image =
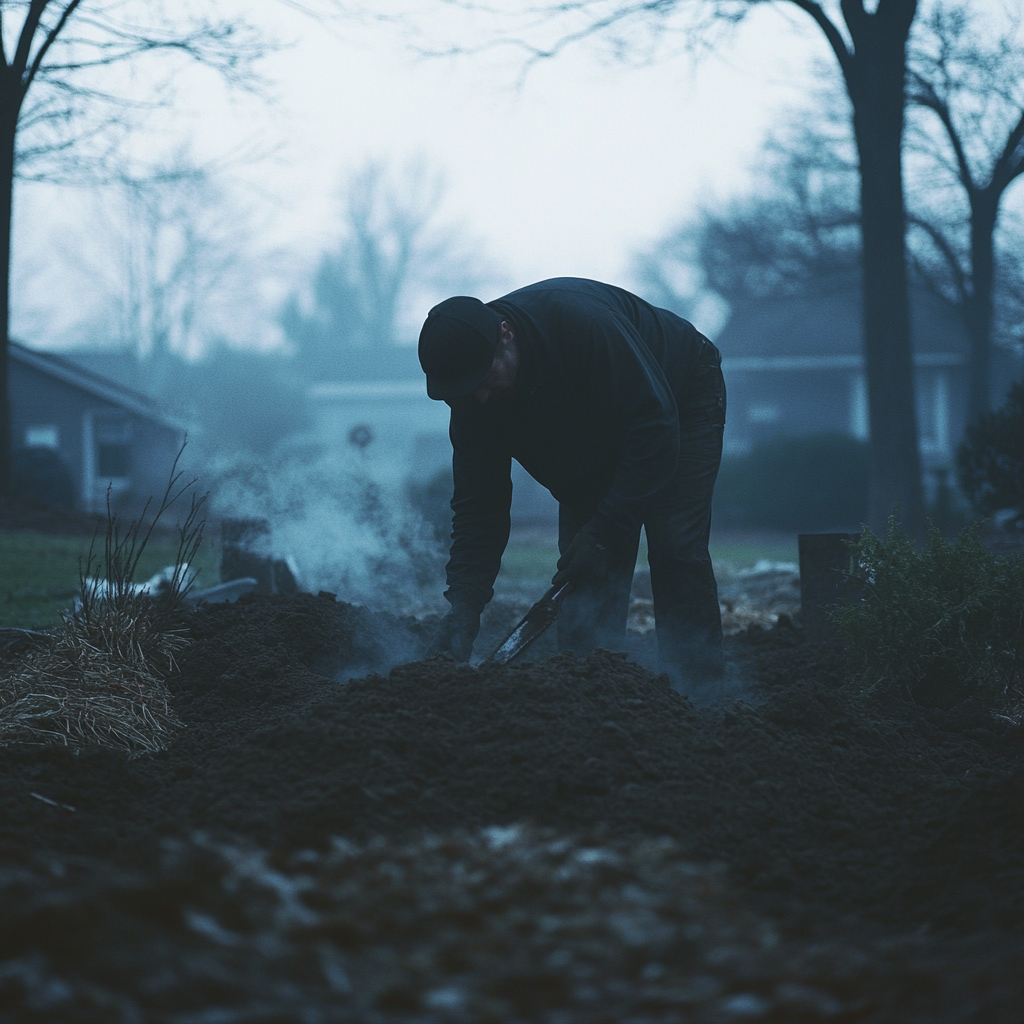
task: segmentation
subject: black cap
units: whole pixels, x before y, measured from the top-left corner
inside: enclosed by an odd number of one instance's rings
[[[431,309],[420,332],[418,350],[420,364],[427,377],[427,393],[431,399],[444,400],[462,397],[477,390],[489,373],[500,338],[501,315],[478,299],[466,296],[457,296],[445,300]]]

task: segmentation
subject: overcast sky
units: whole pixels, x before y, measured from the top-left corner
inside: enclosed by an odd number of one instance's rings
[[[337,29],[337,37],[293,20],[301,41],[271,62],[290,121],[286,175],[296,199],[289,225],[312,231],[334,212],[339,171],[372,155],[402,155],[421,149],[450,175],[452,204],[490,244],[518,282],[566,273],[612,278],[622,272],[625,251],[662,231],[700,196],[737,187],[778,105],[794,96],[792,84],[814,29],[801,34],[775,12],[763,12],[739,33],[729,50],[697,67],[684,58],[638,70],[599,61],[591,48],[579,47],[534,68],[518,90],[512,65],[491,54],[445,60],[418,59],[389,28]]]
[[[338,236],[343,176],[373,156],[402,160],[419,152],[448,176],[448,211],[484,242],[509,288],[555,275],[585,275],[628,285],[629,256],[685,216],[698,203],[740,190],[766,132],[784,105],[798,100],[810,58],[829,58],[819,31],[799,12],[781,4],[755,12],[726,45],[697,64],[684,56],[638,69],[604,61],[586,44],[534,68],[517,90],[517,62],[492,53],[454,59],[421,59],[394,26],[338,21],[325,26],[271,0],[248,0],[246,15],[289,44],[263,64],[276,98],[270,105],[250,97],[223,99],[207,77],[197,76],[183,89],[176,113],[165,118],[160,146],[187,139],[207,159],[253,143],[272,154],[230,173],[248,187],[247,200],[259,205],[260,245],[294,253],[297,274]],[[15,281],[20,284],[22,333],[73,319],[77,288],[53,287],[51,249],[71,247],[83,197],[48,186],[22,186],[16,213]],[[429,22],[434,39],[448,34],[442,9],[424,0],[413,6],[440,13]],[[464,26],[451,21],[451,40],[458,43]]]

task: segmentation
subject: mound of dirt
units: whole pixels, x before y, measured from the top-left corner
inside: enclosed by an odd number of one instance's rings
[[[541,1019],[540,1004],[498,998],[513,982],[469,953],[481,945],[505,962],[520,940],[532,949],[516,985],[555,977],[545,1012],[562,1007],[562,1020],[671,1019],[1008,1020],[1024,991],[1024,730],[968,705],[944,712],[868,706],[843,685],[840,653],[808,645],[789,620],[731,637],[728,654],[745,699],[699,709],[658,676],[622,656],[601,651],[581,660],[562,655],[514,667],[457,665],[445,658],[405,663],[422,648],[422,625],[338,603],[327,594],[255,599],[198,610],[189,622],[192,640],[169,684],[184,729],[161,755],[128,759],[111,751],[13,746],[0,749],[0,857],[7,868],[1,886],[22,909],[0,929],[0,1003],[7,977],[23,1006],[61,963],[93,984],[120,944],[143,942],[132,956],[154,958],[146,970],[131,968],[133,993],[159,960],[202,1006],[198,947],[216,950],[235,1020],[261,1019],[239,993],[269,990],[252,979],[251,935],[272,926],[290,935],[271,972],[304,1005],[347,1007],[352,1019]],[[661,892],[638,865],[653,838],[668,843],[664,871],[718,879],[707,907],[666,883],[658,905],[593,892],[585,898],[603,923],[560,942],[542,936],[546,909],[558,919],[559,866],[572,849],[605,849],[625,867],[617,885]],[[505,833],[530,847],[566,843],[545,877],[487,900],[501,856],[486,845]],[[333,875],[337,858],[369,858],[402,892],[403,917],[359,883],[342,898]],[[254,857],[290,879],[295,922],[237,883],[237,863]],[[90,944],[62,954],[48,935],[86,920]],[[357,905],[366,935],[309,924],[318,914],[351,914]],[[315,983],[290,972],[292,941],[319,957]],[[639,914],[661,939],[635,943],[619,914]],[[444,882],[415,882],[420,857],[445,859]],[[811,970],[793,966],[838,941],[842,949]],[[704,995],[650,1002],[664,974],[668,989]],[[159,1020],[201,1019],[171,1000]],[[712,937],[682,951],[696,920]],[[578,992],[597,992],[604,1018]],[[946,994],[921,1003],[922,984]],[[67,1007],[85,1005],[69,981]],[[87,949],[108,945],[104,967]],[[352,675],[395,663],[389,674]],[[286,883],[263,881],[281,900]],[[349,966],[331,976],[335,954]],[[888,993],[868,999],[858,985]]]

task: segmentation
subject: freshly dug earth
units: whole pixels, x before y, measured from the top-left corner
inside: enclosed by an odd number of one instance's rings
[[[424,626],[301,594],[200,609],[189,622],[192,640],[169,683],[184,729],[161,755],[128,759],[112,751],[19,746],[0,748],[0,1017],[5,1021],[663,1020],[1018,1021],[1024,993],[1024,729],[968,704],[948,711],[868,704],[844,687],[840,653],[806,644],[790,622],[732,637],[728,653],[744,699],[699,709],[658,677],[621,655],[559,656],[516,667],[460,666],[442,658],[400,665],[387,675],[349,676],[416,653]]]

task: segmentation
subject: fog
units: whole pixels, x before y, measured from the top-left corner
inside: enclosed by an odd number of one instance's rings
[[[375,472],[355,453],[343,450],[313,453],[279,462],[274,469],[250,463],[213,462],[210,475],[216,482],[210,496],[211,506],[220,517],[266,520],[270,528],[266,549],[258,553],[286,560],[302,590],[314,593],[325,590],[348,602],[360,604],[372,610],[412,616],[445,611],[440,588],[446,556],[428,519],[411,503],[404,479]]]
[[[15,192],[11,334],[31,347],[69,353],[93,370],[145,394],[190,431],[189,458],[216,515],[268,519],[274,556],[292,559],[304,590],[324,589],[375,608],[419,614],[440,609],[444,537],[436,512],[412,500],[449,464],[443,409],[427,401],[412,346],[427,308],[450,293],[488,298],[546,276],[585,275],[623,285],[687,317],[723,346],[731,395],[718,527],[789,530],[857,527],[868,505],[868,403],[861,342],[858,182],[848,102],[820,31],[799,12],[767,4],[700,53],[680,39],[622,56],[610,44],[582,43],[528,67],[521,48],[468,45],[494,39],[456,5],[387,2],[371,17],[310,18],[298,6],[260,0],[236,6],[269,40],[259,79],[231,89],[206,68],[183,69],[170,86],[150,71],[116,71],[112,84],[153,109],[121,123],[114,157],[101,165],[68,158],[60,175],[26,172]],[[945,481],[967,416],[967,205],[936,126],[916,109],[908,111],[906,158],[915,345],[930,345],[915,393],[928,495],[952,507]],[[1010,188],[995,240],[993,395],[1020,371],[1024,268],[1019,259],[1023,191]],[[982,168],[1020,97],[1005,95],[999,110],[979,102],[964,107],[973,158]],[[799,361],[809,354],[842,373],[808,383],[760,372],[775,357]],[[554,530],[550,506],[517,509],[516,526]],[[771,462],[786,488],[767,497],[761,468]],[[455,56],[426,56],[453,47],[467,51]]]
[[[401,163],[420,154],[449,180],[446,215],[483,240],[497,270],[495,289],[566,273],[627,282],[630,252],[659,234],[700,198],[724,194],[743,181],[776,105],[796,95],[792,78],[801,76],[810,52],[821,52],[812,34],[776,16],[757,16],[723,50],[698,62],[684,56],[639,68],[608,65],[598,50],[579,48],[534,69],[520,86],[521,60],[481,55],[450,60],[419,57],[414,41],[390,26],[348,20],[316,22],[270,0],[243,5],[246,16],[285,45],[263,62],[264,96],[224,89],[206,72],[179,73],[174,104],[138,125],[126,141],[122,166],[138,176],[185,153],[197,168],[214,168],[221,206],[250,228],[240,257],[260,287],[256,296],[226,290],[216,306],[233,312],[214,332],[240,347],[265,347],[282,341],[274,323],[277,303],[307,278],[321,253],[335,245],[343,226],[346,182],[372,159]],[[115,196],[86,175],[80,182],[23,182],[17,190],[16,213],[14,334],[42,346],[66,347],[69,341],[111,345],[109,321],[95,315],[96,300],[119,272],[125,235]],[[430,19],[431,41],[461,42],[462,23],[440,8]],[[403,340],[411,341],[415,316],[408,316]]]

